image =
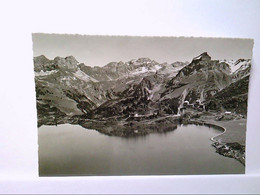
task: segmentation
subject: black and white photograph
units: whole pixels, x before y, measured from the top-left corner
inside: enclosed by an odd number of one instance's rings
[[[220,174],[244,174],[246,158],[246,131],[248,92],[253,44],[253,39],[218,38],[123,36],[106,36],[67,34],[54,34],[32,33],[38,131],[38,150],[39,176],[83,176],[160,175],[197,175]]]
[[[156,0],[43,0],[37,1],[29,0],[19,1],[1,1],[1,27],[0,46],[1,50],[0,103],[1,112],[0,123],[0,194],[259,194],[260,190],[260,122],[259,118],[260,102],[260,0],[228,0],[166,0],[162,1]]]

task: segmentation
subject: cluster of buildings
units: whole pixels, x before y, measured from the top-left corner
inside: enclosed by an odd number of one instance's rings
[[[189,101],[185,100],[187,101],[184,101],[182,107],[180,109],[180,114],[184,114],[186,109],[189,108],[194,109],[198,111],[204,111],[205,109],[205,105],[203,103],[202,104],[200,100],[196,100],[194,104],[190,104]]]

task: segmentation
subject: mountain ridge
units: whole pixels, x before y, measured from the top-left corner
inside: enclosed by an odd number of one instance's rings
[[[161,64],[149,58],[140,58],[136,60],[130,60],[127,62],[112,62],[102,67],[91,67],[77,61],[73,56],[59,57],[50,60],[43,55],[34,58],[34,64],[37,100],[37,107],[41,116],[39,117],[44,117],[44,112],[53,116],[53,107],[57,112],[67,116],[80,115],[86,115],[86,117],[97,117],[122,116],[126,117],[135,114],[151,115],[155,113],[162,114],[177,114],[180,106],[186,101],[193,103],[198,99],[203,102],[208,100],[225,88],[245,77],[250,75],[251,61],[246,59],[240,59],[233,63],[225,61],[216,60],[212,60],[208,53],[205,52],[192,59],[191,63],[184,62],[164,63]],[[239,66],[235,71],[231,71],[233,66]],[[242,111],[244,113],[244,105]]]

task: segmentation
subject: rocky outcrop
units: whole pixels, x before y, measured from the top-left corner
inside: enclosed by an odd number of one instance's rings
[[[34,58],[34,71],[37,72],[43,71],[44,72],[48,71],[55,70],[57,67],[53,61],[48,59],[43,55],[39,56]]]
[[[57,66],[59,67],[57,68],[63,68],[67,69],[71,71],[75,71],[77,70],[77,66],[78,62],[73,56],[67,56],[69,57],[61,58],[63,57],[58,57],[54,58],[53,63]]]

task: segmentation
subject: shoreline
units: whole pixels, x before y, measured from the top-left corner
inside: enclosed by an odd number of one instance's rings
[[[237,142],[231,142],[223,143],[215,138],[225,134],[227,131],[227,129],[219,124],[209,123],[211,122],[197,121],[190,120],[186,122],[190,123],[188,124],[203,125],[208,126],[222,131],[223,132],[209,139],[213,142],[212,146],[215,147],[217,153],[226,157],[233,158],[237,160],[245,166],[245,150],[244,152],[245,147]]]
[[[151,120],[147,121],[147,119],[132,120],[134,119],[129,120],[129,118],[124,120],[110,120],[98,121],[90,120],[86,122],[85,120],[79,121],[79,123],[78,124],[84,128],[90,129],[94,129],[99,132],[109,136],[125,137],[129,137],[144,136],[153,133],[165,133],[170,131],[174,131],[177,127],[176,118],[163,117],[161,118],[155,118]]]
[[[155,118],[149,119],[150,123],[147,123],[147,118],[138,118],[136,122],[133,117],[132,120],[124,119],[126,120],[118,119],[101,121],[70,118],[60,120],[55,124],[52,122],[44,123],[46,125],[66,124],[64,123],[73,124],[77,124],[85,128],[95,129],[97,131],[106,135],[111,136],[127,137],[144,136],[151,133],[165,133],[169,131],[174,131],[177,127],[178,124],[189,124],[202,125],[215,128],[223,132],[209,139],[214,143],[210,144],[215,148],[217,153],[226,157],[233,158],[237,160],[245,166],[245,142],[243,136],[243,131],[241,134],[241,127],[240,129],[236,127],[238,122],[246,122],[240,120],[220,121],[216,121],[208,119],[209,118],[203,120],[198,118],[199,119],[182,118],[181,116],[171,115]],[[236,137],[238,134],[234,136],[232,134],[236,129],[241,137]],[[225,123],[236,123],[230,126],[226,127]],[[43,123],[37,127],[45,125]]]

